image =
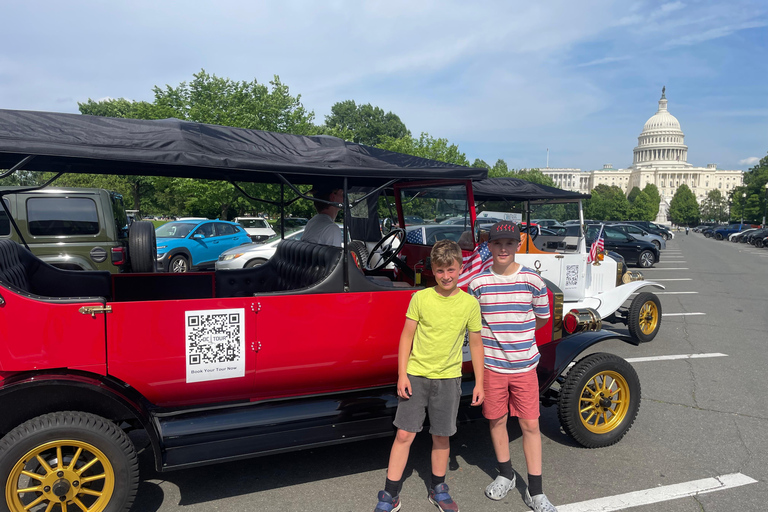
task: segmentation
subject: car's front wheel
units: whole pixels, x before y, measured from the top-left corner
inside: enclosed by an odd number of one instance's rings
[[[661,250],[661,245],[660,241],[656,240],[653,240],[652,242],[657,249],[660,250]]]
[[[640,254],[638,258],[638,266],[644,268],[648,268],[652,267],[655,262],[655,257],[652,251],[648,250],[643,250]]]
[[[170,260],[169,267],[169,272],[178,273],[184,273],[189,271],[189,264],[187,259],[182,255],[176,255]]]
[[[654,339],[660,327],[662,310],[660,302],[657,296],[652,293],[645,292],[637,295],[632,301],[628,310],[627,325],[631,337],[639,342],[649,342]]]
[[[138,488],[138,459],[133,444],[124,431],[108,420],[92,414],[77,412],[58,412],[39,416],[15,428],[0,441],[0,482],[5,482],[5,506],[0,508],[9,512],[48,511],[122,512],[130,509]]]
[[[605,353],[596,353],[587,356],[578,362],[568,373],[561,389],[558,405],[558,415],[564,431],[582,446],[589,448],[605,447],[616,443],[625,435],[632,425],[639,410],[641,398],[640,381],[633,367],[626,361],[614,355]]]
[[[247,262],[244,266],[244,268],[250,268],[263,265],[267,262],[267,260],[262,258],[257,258]]]

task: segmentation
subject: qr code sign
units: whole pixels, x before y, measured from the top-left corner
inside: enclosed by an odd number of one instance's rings
[[[187,382],[194,382],[242,377],[245,373],[244,313],[244,309],[189,311],[185,314],[186,327],[185,332],[186,336]]]
[[[576,288],[578,285],[578,281],[579,265],[565,265],[565,283],[564,288]]]

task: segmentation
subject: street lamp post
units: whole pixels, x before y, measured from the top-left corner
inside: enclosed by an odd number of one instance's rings
[[[744,222],[744,212],[746,196],[747,195],[744,191],[744,193],[742,193],[742,199],[741,218],[741,224],[745,223]]]
[[[764,209],[764,214],[763,218],[762,227],[765,228],[766,226],[766,214],[768,211],[768,181],[765,186],[766,192],[766,197]]]

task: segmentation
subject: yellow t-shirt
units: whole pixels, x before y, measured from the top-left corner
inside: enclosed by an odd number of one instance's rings
[[[405,316],[418,322],[414,338],[412,351],[409,358],[407,368],[408,374],[434,379],[461,377],[462,351],[466,331],[478,332],[482,329],[479,302],[474,297],[461,290],[457,294],[450,297],[441,296],[433,287],[414,293]]]

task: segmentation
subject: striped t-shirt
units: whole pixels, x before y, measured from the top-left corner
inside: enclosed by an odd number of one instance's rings
[[[484,364],[486,368],[501,373],[523,373],[536,368],[540,356],[535,340],[535,328],[536,318],[549,318],[550,312],[546,285],[540,276],[534,271],[520,265],[516,273],[506,276],[496,274],[489,268],[477,276],[469,285],[468,291],[479,300],[482,314],[482,328],[481,332],[484,348]]]

